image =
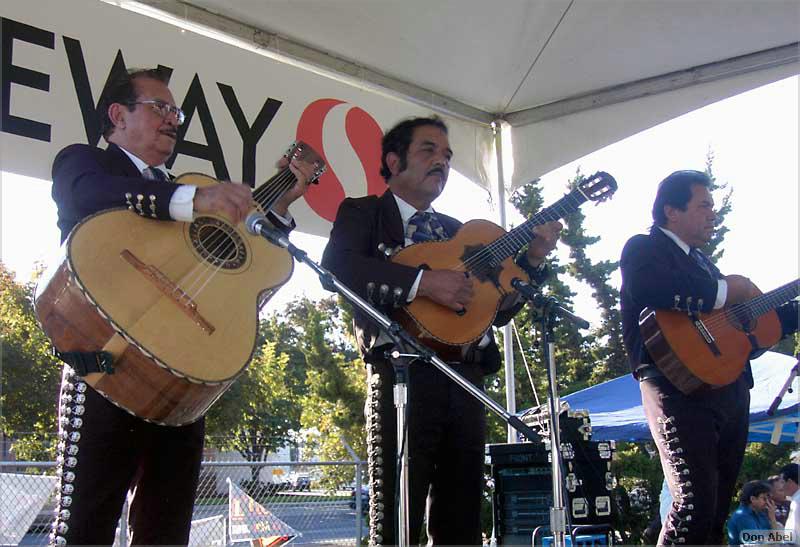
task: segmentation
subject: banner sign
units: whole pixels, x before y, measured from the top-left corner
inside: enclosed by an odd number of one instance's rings
[[[328,161],[328,172],[292,209],[301,231],[327,236],[339,203],[344,197],[383,193],[386,187],[380,175],[380,141],[383,129],[408,116],[431,115],[428,110],[245,50],[97,0],[4,0],[0,6],[1,91],[0,112],[0,168],[5,171],[49,180],[52,160],[60,148],[77,142],[106,146],[100,133],[98,103],[113,74],[131,67],[161,67],[170,73],[169,86],[177,104],[187,115],[180,129],[174,155],[167,164],[174,174],[193,171],[257,186],[275,173],[274,163],[294,139],[304,140]],[[483,179],[483,161],[492,136],[486,127],[449,119],[455,169],[475,181]]]

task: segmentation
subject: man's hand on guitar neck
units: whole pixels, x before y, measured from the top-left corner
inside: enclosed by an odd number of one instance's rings
[[[217,214],[225,217],[235,225],[244,220],[255,204],[252,198],[252,190],[247,184],[229,182],[198,188],[195,193],[193,206],[196,213]],[[303,195],[316,169],[315,165],[299,159],[293,159],[291,163],[285,158],[281,158],[277,164],[278,169],[288,167],[297,179],[297,183],[273,204],[272,210],[279,215],[285,217],[291,203]]]
[[[531,266],[538,266],[544,259],[556,246],[563,226],[561,222],[557,221],[553,221],[537,226],[533,230],[536,236],[530,243],[527,253],[527,259]]]
[[[288,158],[282,157],[277,164],[277,168],[282,169],[288,167],[297,179],[297,183],[275,202],[272,209],[277,214],[285,217],[288,211],[289,205],[303,195],[308,187],[309,181],[311,181],[317,166],[301,159],[295,158],[289,163]]]
[[[456,311],[461,311],[469,305],[474,295],[472,280],[463,272],[448,270],[425,270],[422,275],[417,292],[417,297],[425,297],[437,303]]]
[[[727,284],[727,294],[725,306],[728,306],[749,300],[761,293],[758,289],[747,277],[734,274],[725,276],[725,280]]]

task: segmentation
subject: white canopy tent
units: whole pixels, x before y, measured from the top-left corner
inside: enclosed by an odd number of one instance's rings
[[[479,0],[335,0],[269,0],[144,0],[137,2],[168,12],[181,20],[207,26],[273,54],[349,82],[411,101],[434,111],[485,126],[496,122],[509,123],[515,171],[507,174],[507,187],[516,187],[599,148],[674,117],[738,93],[800,72],[799,32],[800,4],[795,0],[509,0],[494,2]],[[476,155],[455,166],[471,180],[488,188],[494,179],[491,132],[487,131],[475,143]],[[132,2],[112,0],[123,6]]]

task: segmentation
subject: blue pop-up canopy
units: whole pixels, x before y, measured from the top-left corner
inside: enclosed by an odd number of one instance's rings
[[[798,360],[788,356],[772,352],[767,352],[751,362],[755,383],[751,393],[749,442],[799,442],[798,427],[800,420],[800,381],[796,376],[792,385],[793,391],[784,394],[782,402],[773,416],[768,416],[767,411],[785,384]],[[644,441],[652,439],[644,415],[638,381],[629,374],[562,397],[573,410],[584,409],[589,411],[593,434],[591,440]]]

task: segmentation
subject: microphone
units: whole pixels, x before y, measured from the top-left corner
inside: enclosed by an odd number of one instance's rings
[[[553,312],[573,323],[581,329],[586,329],[590,328],[589,322],[577,316],[559,304],[555,298],[542,296],[533,286],[519,278],[514,277],[511,282],[512,287],[520,293],[523,297],[536,306],[544,308],[552,307]]]
[[[511,281],[512,287],[524,296],[530,301],[536,305],[545,305],[547,298],[542,295],[528,283],[517,277],[514,277]]]
[[[271,226],[264,214],[258,211],[254,211],[247,216],[244,222],[246,228],[249,233],[262,236],[275,245],[281,247],[288,249],[291,244],[287,235],[283,232]]]

